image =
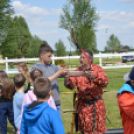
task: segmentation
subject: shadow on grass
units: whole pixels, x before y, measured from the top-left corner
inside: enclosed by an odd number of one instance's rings
[[[65,134],[70,134],[70,132],[66,132]]]
[[[82,134],[79,132],[75,133],[77,132],[73,132],[73,134]],[[66,132],[65,134],[70,134],[70,132]]]
[[[7,134],[15,134],[15,132],[14,128],[10,127],[8,127],[7,130]]]

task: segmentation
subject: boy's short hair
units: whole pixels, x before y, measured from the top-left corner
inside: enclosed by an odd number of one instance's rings
[[[47,99],[48,98],[51,86],[51,82],[50,81],[48,78],[40,77],[36,79],[34,83],[34,92],[37,98],[40,99]]]
[[[15,75],[13,81],[14,79],[14,84],[17,88],[21,88],[25,83],[26,81],[26,79],[22,73],[18,74]]]
[[[39,57],[41,53],[42,55],[42,53],[45,54],[48,52],[49,52],[53,53],[53,49],[48,45],[46,44],[42,44],[39,49]]]
[[[43,72],[37,69],[33,70],[30,72],[30,77],[34,82],[35,80],[35,79],[39,77],[43,77]]]

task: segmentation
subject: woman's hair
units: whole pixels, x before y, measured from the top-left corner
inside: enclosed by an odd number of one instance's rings
[[[34,82],[35,80],[35,79],[39,77],[43,77],[43,72],[37,69],[36,70],[32,70],[30,73],[30,77]]]
[[[6,98],[11,98],[13,96],[14,92],[14,84],[13,83],[8,76],[6,72],[1,70],[0,73],[0,82],[2,85],[2,97],[8,99]]]
[[[18,66],[22,68],[23,70],[22,74],[27,78],[30,78],[30,75],[29,70],[26,63],[25,62],[22,62],[18,63]]]

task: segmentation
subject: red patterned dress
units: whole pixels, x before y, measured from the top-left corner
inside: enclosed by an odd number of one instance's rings
[[[77,86],[78,96],[80,98],[78,102],[78,130],[82,132],[84,132],[84,134],[101,134],[107,131],[105,123],[105,114],[106,116],[105,106],[104,102],[101,96],[103,93],[103,92],[102,88],[107,86],[108,82],[108,79],[106,74],[102,68],[100,66],[96,65],[92,65],[92,66],[91,70],[93,71],[95,78],[89,82],[88,78],[84,76],[76,77],[71,77],[70,79],[70,83],[67,85],[65,84],[66,87],[70,89],[74,89],[76,85]],[[95,109],[96,107],[95,116],[95,130],[93,133],[93,104],[90,104],[84,103],[92,100],[96,98],[100,98],[95,101]],[[83,71],[85,70],[81,67],[75,70],[78,71]]]

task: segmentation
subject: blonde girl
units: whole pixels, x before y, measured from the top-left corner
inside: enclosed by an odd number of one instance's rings
[[[23,92],[27,93],[28,91],[29,89],[30,91],[30,82],[29,81],[30,77],[30,73],[26,63],[25,62],[22,62],[18,63],[18,71],[24,75],[26,79],[26,84],[25,91]]]

